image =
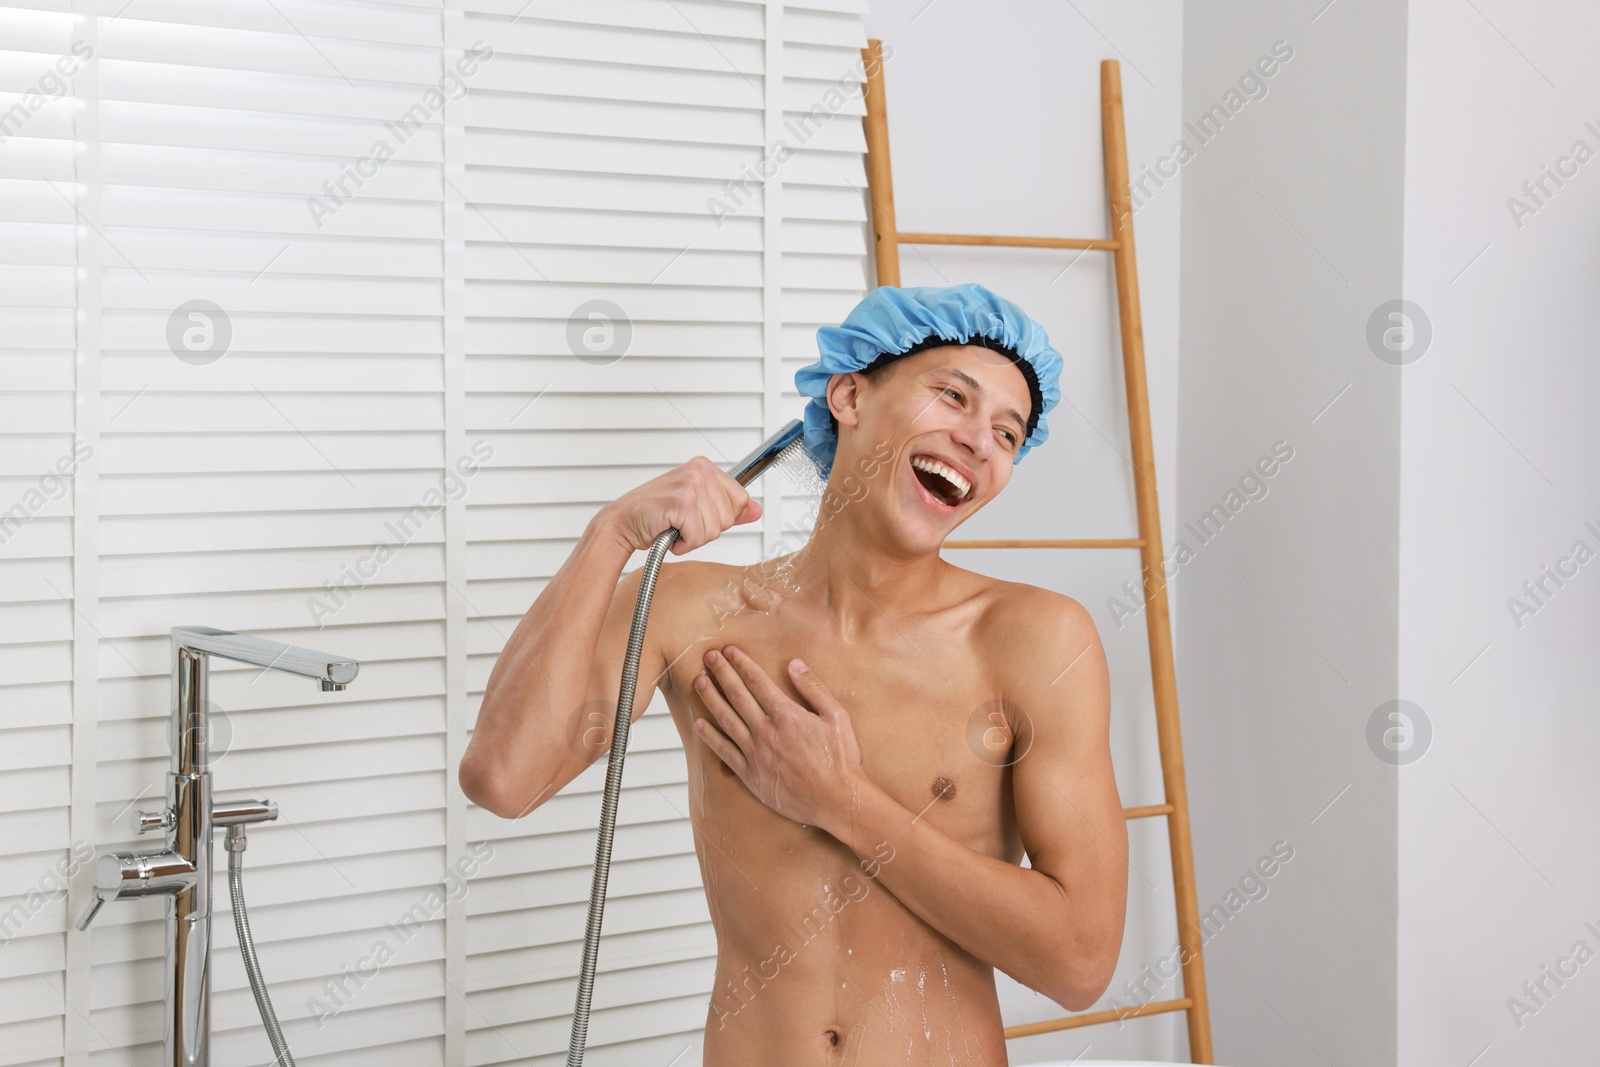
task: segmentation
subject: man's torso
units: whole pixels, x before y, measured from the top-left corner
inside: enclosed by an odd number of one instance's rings
[[[984,621],[1007,585],[964,572],[948,602],[916,616],[878,617],[855,634],[838,634],[807,596],[764,568],[686,561],[666,565],[650,629],[670,666],[660,682],[687,754],[690,806],[702,876],[720,950],[706,1033],[705,1066],[920,1063],[997,1065],[1006,1063],[992,969],[907,910],[874,876],[894,859],[890,844],[862,858],[820,828],[802,826],[769,809],[690,731],[690,717],[707,714],[692,685],[708,649],[733,644],[746,651],[789,696],[804,704],[787,678],[787,660],[803,657],[851,714],[867,776],[901,805],[970,848],[1015,864],[1022,860],[1006,760],[992,753],[1001,692],[996,669],[1004,650],[984,649]]]

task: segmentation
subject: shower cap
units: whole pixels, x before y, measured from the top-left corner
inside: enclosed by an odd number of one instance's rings
[[[876,287],[851,311],[840,326],[819,328],[817,336],[820,359],[796,371],[795,380],[799,393],[811,397],[803,413],[803,441],[824,480],[830,472],[838,440],[826,400],[827,384],[833,375],[872,368],[904,356],[941,345],[979,345],[1004,353],[1025,374],[1032,401],[1027,433],[1014,458],[1014,464],[1049,435],[1045,415],[1060,401],[1059,379],[1063,358],[1050,344],[1044,329],[1014,304],[975,282],[945,287]]]

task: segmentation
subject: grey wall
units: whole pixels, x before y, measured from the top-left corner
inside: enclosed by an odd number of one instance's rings
[[[1369,752],[1364,730],[1375,707],[1397,696],[1400,370],[1375,358],[1364,337],[1374,307],[1401,294],[1406,15],[1404,4],[1351,0],[1268,3],[1185,3],[1184,114],[1192,123],[1227,96],[1279,40],[1294,50],[1251,100],[1241,91],[1221,129],[1183,166],[1178,513],[1164,531],[1170,549],[1182,538],[1195,553],[1175,578],[1179,676],[1202,912],[1223,906],[1206,942],[1217,1062],[1238,1067],[1396,1063],[1397,771]],[[1228,493],[1281,440],[1293,458],[1231,500]],[[1219,503],[1236,511],[1206,544],[1183,527]],[[1251,871],[1279,840],[1294,856],[1260,880]]]
[[[1460,1067],[1481,1054],[1479,1065],[1594,1063],[1600,1043],[1600,961],[1577,962],[1575,946],[1600,953],[1600,858],[1595,829],[1600,807],[1600,558],[1562,563],[1579,542],[1600,553],[1600,452],[1597,276],[1600,218],[1600,122],[1600,78],[1592,59],[1600,18],[1593,6],[1541,0],[1512,7],[1480,2],[1481,12],[1449,0],[1411,0],[1408,85],[1405,290],[1432,326],[1433,342],[1404,372],[1401,633],[1401,694],[1421,707],[1434,732],[1426,757],[1401,769],[1400,1051],[1406,1067]],[[1530,196],[1522,183],[1542,178],[1546,166],[1568,174]],[[1563,161],[1581,140],[1589,162]],[[1544,575],[1559,566],[1568,572],[1559,586]],[[1536,601],[1521,586],[1545,580]],[[1530,613],[1513,617],[1513,597]]]

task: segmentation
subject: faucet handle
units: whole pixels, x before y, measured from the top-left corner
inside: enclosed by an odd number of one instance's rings
[[[100,895],[97,888],[95,899],[76,922],[76,930],[83,931],[88,928],[106,902],[107,898]]]
[[[142,834],[152,830],[164,830],[169,828],[175,823],[172,809],[164,808],[157,812],[137,811],[133,820],[133,827],[136,834]]]

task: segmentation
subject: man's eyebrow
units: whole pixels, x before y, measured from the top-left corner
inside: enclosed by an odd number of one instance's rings
[[[965,372],[957,368],[951,367],[938,367],[930,370],[928,375],[947,374],[956,378],[965,384],[980,398],[986,395],[986,391],[981,383]],[[1026,421],[1016,409],[1008,407],[1002,412],[1016,422],[1025,437],[1027,432]]]

